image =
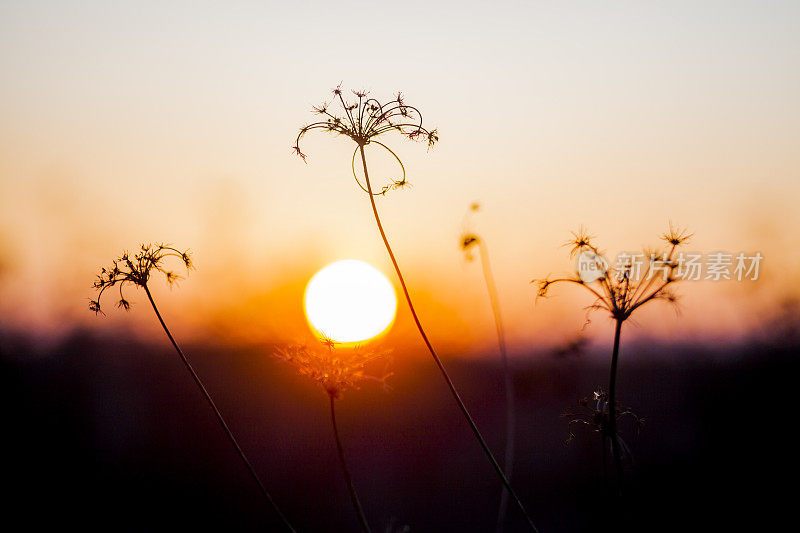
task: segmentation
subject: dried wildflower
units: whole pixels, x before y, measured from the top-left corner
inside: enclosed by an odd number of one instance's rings
[[[429,150],[438,140],[437,130],[429,130],[422,126],[422,116],[418,109],[406,104],[401,93],[396,94],[395,99],[383,104],[368,95],[368,91],[352,91],[359,101],[345,101],[340,83],[333,91],[333,102],[326,102],[318,106],[313,106],[312,111],[317,114],[327,116],[325,120],[316,122],[302,127],[292,148],[294,153],[306,161],[306,155],[300,148],[300,143],[305,134],[312,130],[319,129],[328,132],[346,136],[353,140],[357,145],[353,155],[353,174],[360,188],[369,194],[384,195],[390,191],[408,186],[404,166],[395,153],[384,144],[375,139],[381,135],[394,131],[412,140],[427,142]],[[379,190],[375,190],[360,181],[355,170],[355,158],[359,149],[371,143],[375,143],[390,152],[398,162],[403,174],[402,178],[393,180]],[[330,108],[334,105],[341,109],[338,114]]]
[[[634,256],[622,257],[615,266],[609,266],[598,248],[594,245],[592,236],[582,227],[566,245],[571,246],[570,257],[578,255],[579,272],[573,277],[540,279],[531,281],[538,284],[537,297],[546,297],[550,288],[554,284],[565,282],[580,285],[590,292],[596,300],[587,309],[607,311],[615,322],[614,344],[612,351],[608,394],[605,402],[608,412],[607,420],[608,430],[602,434],[610,439],[618,480],[621,486],[623,477],[621,457],[623,444],[618,437],[616,426],[618,418],[616,397],[616,378],[622,325],[635,311],[647,303],[660,300],[676,305],[677,297],[671,287],[679,280],[678,271],[679,264],[675,258],[677,248],[687,242],[692,235],[670,224],[670,228],[662,237],[668,248],[661,250],[647,250],[641,256],[645,261],[639,262]]]
[[[674,227],[670,221],[669,230],[662,235],[662,239],[669,244],[675,247],[684,244],[694,235],[686,232],[688,231],[684,228]]]
[[[398,93],[395,99],[383,104],[363,92],[357,92],[358,101],[351,103],[344,101],[341,84],[333,90],[334,99],[340,108],[339,114],[334,114],[328,105],[323,105],[328,119],[301,127],[293,149],[305,162],[305,155],[300,148],[300,143],[305,134],[314,129],[318,129],[348,137],[356,144],[351,161],[353,175],[359,187],[368,195],[377,227],[393,265],[416,326],[431,355],[440,371],[453,397],[490,463],[525,518],[531,530],[538,531],[477,427],[456,389],[440,358],[436,353],[425,332],[414,307],[402,273],[382,225],[375,201],[375,196],[384,196],[388,191],[407,186],[405,166],[395,152],[376,139],[385,133],[396,132],[412,140],[427,142],[428,150],[439,141],[437,129],[429,130],[422,125],[422,116],[418,109],[406,104],[402,94]],[[382,147],[394,157],[402,171],[402,179],[392,179],[390,184],[379,189],[374,188],[370,179],[364,147],[373,143]],[[363,172],[364,183],[361,182],[356,171],[356,155],[360,155]]]
[[[173,286],[182,278],[173,271],[165,268],[165,260],[171,257],[177,258],[187,270],[191,270],[193,266],[189,251],[181,251],[166,244],[142,244],[139,250],[134,254],[125,252],[113,261],[111,268],[102,268],[92,286],[99,291],[96,299],[90,300],[89,309],[97,313],[102,313],[100,301],[104,292],[111,287],[118,286],[119,300],[116,306],[127,311],[131,308],[131,303],[123,296],[123,290],[126,285],[135,285],[148,291],[147,284],[152,274],[157,272],[164,275],[169,285]]]
[[[609,395],[604,389],[598,387],[590,397],[586,397],[578,401],[576,409],[564,412],[561,416],[568,419],[569,435],[564,444],[568,444],[576,438],[572,427],[577,424],[590,428],[604,439],[613,437],[619,440],[625,453],[630,455],[630,449],[622,440],[618,432],[612,435],[611,433]],[[638,416],[628,407],[621,406],[617,401],[614,410],[617,423],[625,417],[633,418],[635,428],[637,433],[641,430],[644,425],[645,419]]]
[[[125,252],[113,261],[111,268],[102,268],[93,285],[98,292],[96,299],[90,300],[89,309],[97,314],[102,313],[100,300],[106,290],[116,286],[120,297],[116,307],[129,311],[131,307],[131,302],[124,297],[123,290],[129,284],[144,290],[159,322],[187,370],[209,404],[216,418],[259,488],[260,492],[287,530],[291,532],[296,531],[274,501],[247,458],[225,420],[199,376],[173,337],[158,309],[148,286],[151,276],[156,273],[163,274],[171,288],[180,278],[175,272],[166,268],[165,261],[170,258],[176,258],[188,270],[194,269],[189,251],[182,251],[165,244],[142,244],[136,253]]]
[[[392,375],[388,372],[379,378],[365,374],[365,366],[369,363],[386,356],[385,354],[367,350],[360,346],[351,349],[341,350],[336,349],[337,342],[324,336],[320,340],[321,347],[310,346],[306,344],[275,348],[275,356],[294,365],[302,375],[307,376],[321,385],[325,391],[336,399],[340,398],[344,391],[350,389],[357,389],[360,382],[366,379],[380,382],[387,388],[386,380]]]
[[[591,241],[595,237],[589,234],[582,225],[577,232],[572,232],[573,238],[565,243],[564,246],[571,246],[570,257],[572,257],[576,254],[587,249],[599,254],[599,252],[596,247],[594,247]]]
[[[363,531],[369,533],[371,532],[358,496],[346,461],[338,427],[335,410],[335,402],[345,390],[358,388],[359,381],[369,379],[380,382],[387,388],[386,381],[392,373],[386,373],[380,379],[365,374],[365,365],[385,355],[376,352],[366,351],[359,346],[341,353],[336,349],[337,342],[324,336],[320,340],[321,346],[298,345],[278,348],[274,351],[275,356],[296,366],[300,373],[309,377],[320,385],[329,397],[330,412],[334,438],[349,494]]]
[[[634,256],[621,259],[617,265],[609,266],[598,248],[594,245],[592,236],[583,228],[573,234],[574,238],[565,244],[571,247],[570,257],[581,254],[579,265],[599,273],[594,279],[583,276],[578,271],[574,277],[536,279],[531,282],[538,285],[538,297],[546,297],[550,287],[554,284],[565,282],[581,285],[593,294],[596,300],[589,308],[604,310],[610,313],[615,320],[625,320],[637,309],[649,302],[659,300],[674,302],[678,299],[671,290],[671,286],[678,281],[677,270],[679,265],[675,257],[677,248],[686,243],[691,236],[684,231],[674,230],[670,225],[670,231],[662,237],[669,244],[666,250],[645,250],[641,256],[644,260],[640,263]]]

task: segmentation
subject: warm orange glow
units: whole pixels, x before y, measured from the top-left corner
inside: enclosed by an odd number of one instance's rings
[[[305,292],[304,303],[306,316],[313,329],[318,333],[339,342],[346,343],[359,342],[377,336],[388,328],[393,322],[397,306],[397,302],[394,290],[390,282],[381,272],[365,262],[357,260],[342,260],[330,264],[315,274],[309,282]]]

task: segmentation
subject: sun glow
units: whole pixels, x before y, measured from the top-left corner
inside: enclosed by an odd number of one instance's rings
[[[387,329],[393,322],[397,306],[397,301],[394,289],[389,281],[381,272],[365,262],[358,260],[342,260],[330,264],[319,271],[312,277],[306,288],[304,299],[305,312],[309,323],[315,332],[342,343],[353,343],[369,339],[378,335]]]

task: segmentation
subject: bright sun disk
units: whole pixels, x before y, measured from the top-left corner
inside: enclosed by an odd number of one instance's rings
[[[305,313],[310,324],[317,333],[342,343],[355,343],[375,337],[387,329],[392,323],[396,314],[397,301],[393,286],[380,271],[363,261],[349,259],[331,263],[316,273],[309,282],[306,288],[304,299]]]

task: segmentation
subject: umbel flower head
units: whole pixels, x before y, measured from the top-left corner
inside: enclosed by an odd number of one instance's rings
[[[119,299],[116,306],[129,311],[131,304],[125,297],[123,291],[126,285],[133,285],[145,289],[152,274],[157,272],[163,274],[170,286],[175,285],[181,277],[165,267],[165,260],[170,257],[178,258],[188,271],[194,267],[188,250],[182,251],[165,244],[142,244],[137,252],[132,254],[127,251],[114,260],[110,268],[102,268],[92,286],[99,291],[96,299],[90,301],[89,309],[97,313],[101,313],[101,297],[108,288],[118,286]]]
[[[676,257],[676,250],[688,241],[692,235],[682,229],[674,227],[670,224],[669,230],[660,237],[666,244],[666,248],[661,250],[646,250],[641,254],[621,256],[620,262],[613,266],[608,265],[601,252],[594,244],[594,236],[588,234],[584,228],[580,228],[565,245],[570,247],[570,257],[578,256],[579,270],[574,277],[535,279],[531,283],[538,283],[538,297],[546,297],[551,286],[558,283],[567,282],[582,286],[592,293],[597,300],[588,308],[608,311],[615,320],[624,321],[637,309],[648,302],[660,300],[676,303],[678,298],[671,289],[673,284],[679,280],[679,263]]]
[[[422,115],[418,109],[405,103],[403,96],[399,91],[393,100],[383,103],[369,96],[368,91],[352,91],[357,100],[344,99],[341,83],[332,91],[333,97],[331,101],[312,107],[312,111],[324,119],[301,127],[292,151],[305,161],[307,156],[300,148],[301,139],[311,130],[320,130],[348,137],[356,143],[356,150],[371,143],[379,145],[391,153],[398,162],[403,172],[403,177],[382,188],[381,192],[373,192],[374,195],[384,195],[389,191],[410,186],[405,178],[405,170],[400,160],[394,152],[376,139],[382,135],[391,132],[397,132],[412,140],[426,142],[429,150],[439,139],[436,129],[429,130],[422,126]],[[355,151],[353,157],[353,172],[360,187],[366,192],[370,192],[361,183],[355,173]]]
[[[386,381],[393,373],[388,372],[379,378],[365,374],[365,366],[369,363],[384,356],[384,354],[364,350],[361,346],[339,351],[335,348],[338,343],[324,336],[318,345],[309,346],[307,344],[276,348],[274,355],[279,358],[294,365],[301,374],[309,377],[320,385],[333,398],[338,399],[345,390],[359,388],[359,383],[363,380],[371,380],[380,382],[384,387],[388,388]]]

